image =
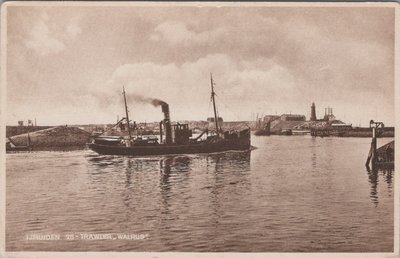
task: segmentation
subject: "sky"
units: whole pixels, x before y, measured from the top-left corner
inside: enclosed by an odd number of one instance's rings
[[[205,120],[213,115],[210,99],[210,72],[215,82],[216,100],[219,114],[227,121],[254,119],[256,115],[271,115],[287,113],[310,115],[310,105],[315,101],[318,117],[322,119],[325,107],[332,107],[337,118],[354,125],[367,126],[371,119],[394,126],[394,7],[277,7],[265,6],[241,7],[234,4],[225,7],[165,6],[7,6],[7,125],[16,125],[18,120],[36,119],[38,125],[113,123],[124,115],[122,86],[129,95],[160,99],[170,104],[171,120]],[[130,119],[140,122],[160,121],[163,117],[160,108],[129,98]]]

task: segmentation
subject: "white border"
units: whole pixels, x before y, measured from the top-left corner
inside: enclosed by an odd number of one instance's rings
[[[275,2],[246,2],[242,3],[234,2],[64,2],[33,2],[22,1],[18,2],[6,2],[1,5],[1,64],[0,113],[0,187],[1,191],[0,206],[0,227],[1,231],[0,240],[0,255],[7,257],[62,257],[122,257],[220,257],[318,257],[363,257],[367,258],[371,257],[398,257],[400,244],[399,237],[399,202],[400,198],[399,191],[399,184],[400,180],[394,170],[394,199],[395,203],[394,210],[394,252],[390,253],[295,253],[288,252],[282,253],[226,253],[166,252],[58,252],[5,252],[5,196],[6,192],[5,188],[6,184],[5,167],[5,123],[6,101],[6,90],[7,38],[7,7],[16,6],[207,6],[220,7],[224,6],[247,7],[263,6],[274,7],[378,7],[395,8],[395,100],[396,128],[400,128],[399,110],[400,106],[399,63],[400,60],[399,55],[399,29],[400,25],[399,16],[399,3],[378,3],[374,2],[356,3],[328,3],[324,2],[320,3],[290,2],[279,3]],[[396,153],[396,161],[395,168],[397,168],[399,163],[400,155],[399,151]],[[399,150],[400,142],[396,133],[396,149]]]

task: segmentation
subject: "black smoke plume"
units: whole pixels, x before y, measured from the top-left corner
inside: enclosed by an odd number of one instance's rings
[[[164,106],[168,104],[167,103],[159,99],[147,97],[142,96],[134,94],[127,94],[126,96],[128,101],[131,102],[135,102],[151,104],[156,107],[160,106]]]

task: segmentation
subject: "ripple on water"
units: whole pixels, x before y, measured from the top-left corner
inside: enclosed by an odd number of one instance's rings
[[[262,252],[323,251],[383,252],[393,250],[393,171],[366,171],[364,167],[366,153],[369,147],[369,139],[355,139],[296,137],[253,137],[252,142],[258,148],[250,152],[235,152],[195,155],[162,156],[134,158],[130,157],[98,155],[88,150],[65,152],[38,152],[7,155],[6,224],[6,244],[8,250],[53,251],[202,251]],[[31,232],[64,233],[72,232],[91,233],[145,233],[149,235],[148,239],[137,241],[87,241],[47,243],[23,241],[24,235]]]

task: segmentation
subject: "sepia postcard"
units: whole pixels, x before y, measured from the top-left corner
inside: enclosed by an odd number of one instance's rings
[[[397,3],[326,3],[209,2],[4,2],[1,8],[1,148],[1,230],[0,258],[39,257],[364,257],[399,257],[399,180],[395,170],[396,152],[395,127],[399,125],[396,109],[399,102],[399,8]]]

